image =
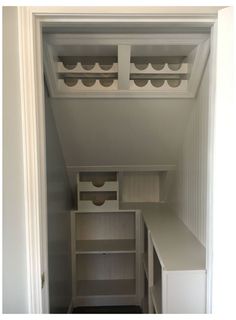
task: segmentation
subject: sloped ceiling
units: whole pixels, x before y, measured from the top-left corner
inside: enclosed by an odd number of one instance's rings
[[[183,140],[183,136],[187,121],[193,107],[193,99],[79,99],[51,99],[51,103],[65,160],[66,166],[133,165],[144,165],[175,164],[177,159],[180,146]]]

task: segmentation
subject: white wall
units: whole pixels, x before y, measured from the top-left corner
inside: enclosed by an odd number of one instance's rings
[[[209,66],[207,65],[200,85],[196,100],[193,103],[193,107],[184,136],[183,145],[180,151],[177,167],[175,188],[172,195],[172,205],[175,206],[176,212],[180,218],[200,241],[205,245],[206,237],[206,210],[207,176],[208,137],[208,119],[209,105],[208,101],[209,95]]]
[[[186,124],[192,108],[192,99],[50,99],[52,104],[53,110],[65,160],[67,166],[110,165],[136,165],[175,164],[177,159],[178,151],[181,145]]]
[[[72,208],[72,197],[67,174],[59,140],[49,100],[46,95],[45,104],[46,126],[46,148],[47,170],[47,199],[48,221],[48,252],[49,274],[49,287],[50,313],[66,313],[71,302],[72,295],[71,282],[71,264],[70,245],[71,241],[70,226],[70,211]]]
[[[17,11],[16,7],[5,7],[3,10],[3,313],[28,313],[28,306],[26,248],[26,237],[24,209],[24,195],[22,138],[20,94],[19,64],[17,15]]]

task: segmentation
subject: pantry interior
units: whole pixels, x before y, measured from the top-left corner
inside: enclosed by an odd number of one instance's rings
[[[207,228],[208,138],[210,50],[210,27],[182,28],[165,26],[160,27],[127,25],[107,27],[83,23],[79,26],[47,27],[43,28],[43,58],[45,82],[45,113],[46,137],[49,288],[50,313],[66,312],[72,301],[72,307],[113,306],[131,305],[139,306],[143,313],[206,313],[206,288],[207,266],[206,262]]]

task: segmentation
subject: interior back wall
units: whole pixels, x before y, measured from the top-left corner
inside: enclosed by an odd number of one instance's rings
[[[119,99],[50,99],[66,163],[67,166],[118,165],[133,165],[172,164],[176,163],[179,148],[182,144],[184,131],[193,106],[191,99]]]

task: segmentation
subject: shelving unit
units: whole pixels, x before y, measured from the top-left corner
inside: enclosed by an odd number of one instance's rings
[[[118,185],[117,176],[117,172],[108,172],[104,173],[100,172],[82,172],[77,176],[78,192],[78,210],[83,211],[93,211],[98,212],[114,210],[118,210],[119,189]]]
[[[138,241],[136,235],[136,231],[139,217],[135,210],[133,211],[97,212],[92,212],[82,213],[78,211],[72,212],[71,216],[72,236],[73,274],[73,292],[74,296],[73,301],[74,305],[80,306],[85,305],[91,305],[130,304],[135,304],[137,300],[139,282],[137,272],[138,259],[140,259]]]
[[[72,246],[72,263],[73,285],[73,306],[111,305],[120,304],[138,304],[138,300],[140,295],[139,282],[140,273],[139,269],[140,261],[140,239],[138,234],[140,215],[136,210],[118,210],[119,188],[117,172],[80,172],[77,177],[78,191],[78,211],[71,212]],[[95,192],[105,195],[106,199],[104,204],[109,201],[116,201],[116,204],[112,205],[108,211],[105,205],[97,206],[87,205],[88,199],[93,199]],[[107,200],[109,193],[115,194],[116,200]]]
[[[207,34],[190,34],[151,34],[143,36],[142,34],[116,34],[111,38],[108,34],[99,35],[93,34],[87,35],[86,39],[81,34],[53,34],[45,36],[44,48],[45,72],[51,96],[56,97],[118,97],[135,97],[139,96],[146,97],[178,97],[187,98],[195,96],[209,51],[209,40]]]
[[[128,295],[134,295],[135,291],[135,279],[121,279],[117,280],[81,280],[77,282],[77,295],[80,296],[107,296]]]
[[[84,254],[88,253],[99,254],[104,253],[102,254],[111,253],[135,253],[135,239],[111,239],[107,240],[82,240],[76,241],[76,254]]]
[[[73,306],[118,305],[136,304],[141,305],[144,313],[205,313],[205,251],[203,247],[179,219],[173,214],[164,202],[171,182],[171,171],[164,170],[160,172],[148,172],[130,173],[127,179],[116,172],[80,172],[77,177],[78,189],[78,210],[71,212],[72,249],[73,301]],[[110,211],[104,206],[90,206],[95,193],[105,195],[106,201],[117,201]],[[120,182],[122,182],[122,191],[126,191],[126,197],[121,197],[128,202],[120,202]],[[109,200],[109,193],[116,196],[116,200]],[[146,195],[153,194],[147,199],[154,202],[145,203]],[[141,202],[133,203],[128,201],[138,198]],[[87,207],[80,206],[84,202],[91,202]],[[177,293],[181,286],[181,294]],[[141,191],[143,197],[139,197]]]

